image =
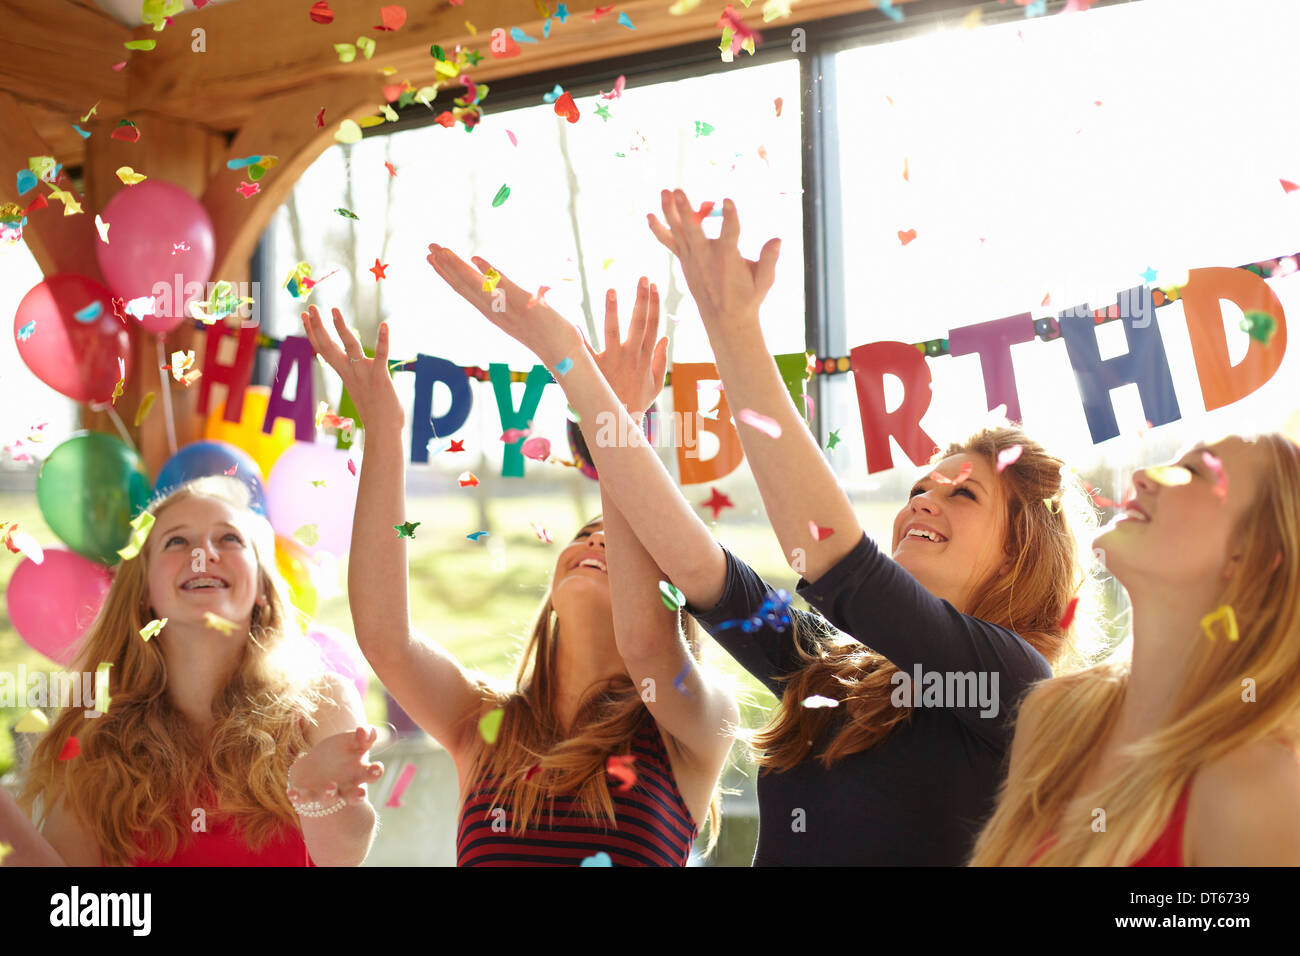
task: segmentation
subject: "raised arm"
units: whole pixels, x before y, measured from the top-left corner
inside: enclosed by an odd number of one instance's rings
[[[312,346],[343,380],[365,426],[365,452],[360,476],[348,572],[349,599],[358,644],[380,680],[411,718],[446,748],[458,765],[472,722],[464,719],[482,703],[474,682],[449,651],[415,633],[410,623],[406,543],[393,528],[405,522],[405,460],[401,439],[404,415],[388,370],[388,323],[380,324],[375,359],[369,359],[337,309],[333,311],[334,324],[344,348],[339,347],[325,329],[315,306],[301,316]]]
[[[0,850],[0,866],[65,866],[64,859],[45,837],[33,824],[6,788],[0,785],[0,847],[8,847]],[[92,854],[91,861],[97,863]]]
[[[802,549],[806,579],[814,581],[839,562],[855,545],[863,532],[850,502],[794,404],[762,337],[758,308],[773,283],[780,240],[769,240],[756,262],[743,258],[738,250],[739,222],[733,202],[724,200],[721,236],[716,240],[707,239],[683,191],[662,193],[667,229],[652,215],[648,217],[655,236],[678,257],[708,334],[731,408],[748,409],[774,419],[782,431],[777,439],[742,423],[737,426],[741,442],[770,521],[788,561]],[[833,530],[833,534],[817,541],[808,522]]]
[[[724,590],[726,567],[722,549],[682,495],[653,449],[641,442],[623,448],[607,447],[599,440],[599,425],[607,422],[617,435],[641,435],[623,404],[604,377],[578,329],[502,274],[495,290],[504,293],[504,312],[494,309],[494,294],[484,288],[484,273],[492,268],[483,258],[473,258],[477,270],[441,246],[431,245],[428,259],[440,276],[493,323],[532,350],[552,372],[578,416],[604,491],[608,493],[654,561],[694,606],[710,607],[718,601]],[[556,368],[565,362],[565,373]]]

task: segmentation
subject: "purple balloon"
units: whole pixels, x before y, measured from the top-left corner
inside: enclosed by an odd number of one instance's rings
[[[7,610],[16,631],[33,649],[60,664],[70,664],[75,656],[77,645],[99,613],[112,581],[108,569],[77,554],[61,548],[45,548],[43,564],[37,565],[27,558],[20,563],[13,573],[6,592]]]
[[[216,254],[212,224],[202,204],[181,187],[164,181],[152,179],[116,192],[100,214],[111,227],[110,243],[95,242],[96,255],[103,275],[114,292],[127,300],[158,294],[157,313],[140,321],[148,332],[165,333],[175,328],[187,317],[187,302],[207,298],[203,287],[211,275]],[[198,289],[185,290],[188,284],[197,284]]]
[[[364,659],[354,641],[338,630],[322,625],[313,625],[307,636],[320,652],[322,662],[328,671],[354,683],[363,701],[369,686],[369,677],[364,663]]]
[[[297,442],[276,459],[266,485],[266,507],[268,516],[277,534],[296,539],[312,556],[322,551],[338,556],[346,554],[350,546],[358,480],[348,470],[349,451],[335,449],[332,444]],[[310,533],[294,534],[307,525],[315,525],[317,540],[312,544]],[[312,485],[323,480],[324,486]]]

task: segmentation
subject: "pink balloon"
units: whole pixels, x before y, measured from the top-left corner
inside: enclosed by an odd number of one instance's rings
[[[16,631],[33,649],[60,664],[70,664],[75,656],[78,642],[86,633],[98,614],[113,579],[107,568],[62,548],[45,548],[43,564],[37,565],[25,558],[13,572],[6,592],[7,610]]]
[[[321,654],[322,661],[327,670],[353,682],[357,688],[359,694],[364,701],[369,685],[369,677],[363,657],[354,640],[336,629],[321,625],[314,625],[307,635]]]
[[[266,512],[277,534],[296,539],[312,556],[322,551],[338,556],[346,554],[350,547],[357,486],[357,480],[348,469],[349,451],[335,449],[332,439],[330,445],[297,441],[276,459],[266,485]],[[314,526],[317,540],[311,544],[311,533],[295,534],[308,525]],[[312,481],[325,481],[324,486],[314,486]]]
[[[109,290],[96,282],[78,275],[58,274],[49,277],[32,288],[19,303],[14,319],[14,335],[19,355],[31,371],[47,385],[78,402],[104,402],[110,399],[116,382],[123,376],[117,359],[124,359],[127,375],[131,369],[129,332],[123,321],[114,315]]]
[[[215,248],[212,224],[202,204],[182,188],[164,181],[153,179],[119,190],[109,201],[100,215],[110,226],[110,243],[94,243],[101,271],[116,294],[128,300],[156,294],[156,313],[140,323],[149,332],[164,333],[176,328],[188,315],[188,302],[207,298],[203,286],[210,279],[214,263]],[[192,283],[198,288],[185,289]]]

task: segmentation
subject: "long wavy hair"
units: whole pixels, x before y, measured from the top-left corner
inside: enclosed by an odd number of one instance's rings
[[[1097,524],[1096,513],[1078,478],[1018,427],[1009,424],[985,429],[933,456],[932,463],[960,453],[982,457],[995,467],[1000,452],[1017,444],[1023,449],[1018,459],[998,474],[1008,513],[1002,551],[1013,566],[1007,575],[993,574],[975,589],[968,614],[1016,632],[1051,663],[1065,668],[1077,666],[1078,653],[1066,654],[1067,646],[1095,644],[1099,581],[1094,575],[1089,533]],[[877,745],[911,715],[911,707],[895,706],[891,700],[897,667],[883,656],[829,628],[795,626],[794,641],[804,667],[787,677],[783,693],[766,727],[752,735],[755,758],[764,771],[787,771],[813,754],[826,768],[845,757]],[[805,708],[800,702],[814,694],[842,701],[839,709]],[[1073,597],[1080,598],[1069,629],[1059,626]]]
[[[105,864],[120,865],[138,857],[171,858],[191,837],[192,808],[202,807],[234,822],[251,848],[258,851],[285,825],[299,825],[285,791],[291,759],[306,750],[306,729],[322,699],[319,661],[312,653],[275,564],[273,531],[267,520],[249,510],[249,492],[238,480],[218,476],[193,480],[147,507],[156,516],[179,500],[202,496],[220,499],[241,512],[238,521],[255,550],[266,607],[255,607],[241,664],[213,706],[215,725],[205,740],[167,697],[167,667],[158,638],[145,642],[138,633],[151,618],[148,593],[148,548],[115,566],[112,584],[73,667],[91,673],[103,662],[111,662],[108,712],[88,719],[81,707],[64,707],[32,753],[21,801],[29,813],[38,795],[48,810],[59,799],[95,835]],[[69,736],[78,738],[81,754],[72,761],[57,759]]]
[[[1295,745],[1300,738],[1300,449],[1282,434],[1257,435],[1255,442],[1267,451],[1269,466],[1258,497],[1234,530],[1234,540],[1244,543],[1243,562],[1214,602],[1233,607],[1240,635],[1237,641],[1199,639],[1189,649],[1188,672],[1161,727],[1122,750],[1123,769],[1090,794],[1077,792],[1122,708],[1131,671],[1131,643],[1095,667],[1039,684],[1022,705],[1040,715],[1033,737],[1021,742],[1023,756],[1002,786],[997,808],[978,839],[971,865],[1128,865],[1148,850],[1166,825],[1183,790],[1200,768],[1241,747],[1278,735]],[[1091,808],[1104,808],[1107,826],[1103,832],[1093,832]],[[1087,808],[1083,817],[1062,825],[1071,806]],[[1253,680],[1257,695],[1248,698],[1243,687],[1248,678]]]
[[[552,811],[555,797],[573,796],[587,816],[612,828],[617,823],[605,768],[611,756],[631,754],[632,739],[645,722],[654,720],[632,680],[624,673],[589,689],[581,701],[573,723],[575,730],[566,735],[557,718],[557,646],[561,630],[548,586],[522,654],[513,689],[479,678],[482,707],[464,719],[466,738],[472,740],[468,790],[487,780],[497,781],[492,806],[510,805],[513,832],[521,834]],[[504,711],[495,745],[488,746],[477,730],[467,729],[494,708]],[[708,831],[705,854],[715,847],[721,818],[719,790],[715,787],[705,823]],[[701,659],[698,628],[691,616],[679,612],[679,621],[684,620],[683,636],[695,660]]]

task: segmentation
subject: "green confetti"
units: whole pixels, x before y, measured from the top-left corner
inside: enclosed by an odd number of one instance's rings
[[[685,604],[685,599],[683,594],[679,589],[669,582],[662,580],[658,582],[660,595],[663,604],[671,611],[678,612]]]
[[[393,526],[399,537],[408,537],[413,539],[415,536],[414,531],[422,522],[411,522],[407,521],[400,525]]]
[[[293,537],[305,545],[309,547],[315,546],[319,540],[319,531],[318,524],[313,523],[302,526],[293,532]]]
[[[700,121],[695,121],[695,134],[697,138],[701,136],[707,136],[713,132],[715,128],[706,122]]]
[[[131,537],[127,544],[117,552],[123,561],[128,560],[137,556],[147,540],[150,531],[155,521],[155,516],[147,512],[143,512],[129,523],[132,530]]]
[[[333,210],[336,214],[352,220],[359,220],[360,217],[346,208],[338,207]]]
[[[445,61],[447,58],[443,49],[440,45],[435,44],[430,47],[431,56],[436,60],[441,61]]]
[[[157,635],[167,624],[168,618],[154,619],[140,629],[139,633],[142,639],[147,642],[153,637]]]
[[[157,40],[151,39],[126,41],[123,45],[126,49],[136,51],[151,51],[155,49]]]
[[[504,715],[504,710],[497,708],[485,714],[478,722],[478,729],[481,736],[488,745],[495,745]]]
[[[841,439],[838,433],[838,428],[829,432],[826,448],[828,450],[832,450]]]
[[[502,185],[496,194],[492,202],[493,209],[500,206],[509,198],[511,191],[509,185]]]
[[[1244,317],[1240,324],[1240,328],[1247,333],[1249,337],[1265,345],[1269,345],[1276,328],[1276,322],[1273,316],[1266,311],[1252,310],[1244,313]]]

